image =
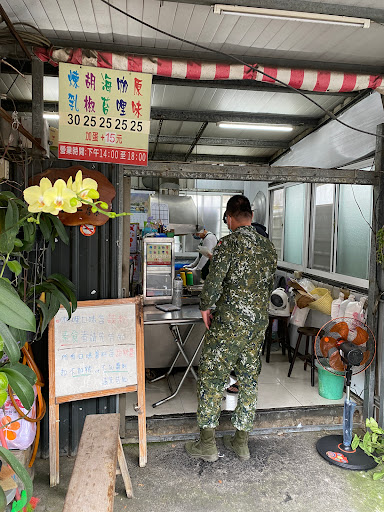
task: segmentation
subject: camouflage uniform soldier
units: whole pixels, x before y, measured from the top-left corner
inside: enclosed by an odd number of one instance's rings
[[[273,244],[266,238],[260,235],[251,224],[252,213],[249,201],[245,196],[233,196],[228,202],[226,212],[228,226],[233,232],[221,240],[214,250],[209,274],[204,284],[200,302],[200,308],[207,330],[199,367],[197,420],[200,428],[200,441],[186,443],[186,449],[190,456],[213,462],[218,458],[214,429],[218,426],[221,407],[222,395],[231,370],[235,370],[239,385],[238,404],[231,419],[236,429],[235,437],[224,438],[225,445],[236,453],[241,460],[249,459],[248,440],[249,432],[252,428],[256,406],[258,377],[261,369],[261,353],[265,332],[268,322],[268,306],[277,259]],[[211,315],[211,308],[216,305],[215,311]]]

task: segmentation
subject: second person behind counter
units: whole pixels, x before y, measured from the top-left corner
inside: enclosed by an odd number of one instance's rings
[[[197,248],[199,254],[193,263],[185,266],[184,268],[194,271],[201,271],[201,277],[204,281],[209,272],[210,259],[213,250],[217,243],[217,239],[215,235],[204,228],[194,234],[193,237],[196,239],[200,239],[200,242]]]

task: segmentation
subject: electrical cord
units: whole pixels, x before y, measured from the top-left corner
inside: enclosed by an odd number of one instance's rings
[[[211,52],[222,55],[246,66],[250,69],[259,73],[290,89],[299,94],[318,107],[332,119],[346,127],[361,133],[376,137],[384,138],[384,135],[380,135],[357,128],[342,121],[332,112],[322,106],[302,91],[293,87],[279,79],[270,75],[254,66],[247,63],[241,59],[235,56],[219,50],[210,48],[205,46],[174,35],[145,22],[121,9],[115,6],[106,0],[100,0],[104,3],[122,14],[147,27],[155,31],[184,43],[186,43]]]

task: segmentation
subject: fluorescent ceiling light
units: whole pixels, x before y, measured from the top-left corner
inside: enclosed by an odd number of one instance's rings
[[[265,131],[277,131],[290,132],[293,130],[293,126],[281,125],[257,124],[253,123],[219,122],[218,121],[217,126],[221,128],[242,129],[260,130]]]
[[[59,120],[59,114],[55,113],[44,113],[43,116],[44,119]]]
[[[222,4],[215,4],[212,11],[216,14],[229,14],[241,16],[250,16],[273,19],[277,19],[291,21],[297,21],[317,23],[322,23],[346,26],[350,26],[364,28],[370,28],[370,19],[358,18],[342,16],[294,11],[280,10],[250,7],[226,5]]]

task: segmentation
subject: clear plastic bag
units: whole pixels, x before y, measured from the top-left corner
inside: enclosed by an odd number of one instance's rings
[[[36,422],[30,422],[20,417],[13,404],[9,395],[2,408],[0,408],[0,420],[5,438],[9,449],[15,449],[26,450],[33,442],[36,435]],[[17,395],[13,395],[14,400],[21,411],[30,418],[36,419],[36,389],[34,385],[35,397],[34,404],[29,412],[23,406]]]

